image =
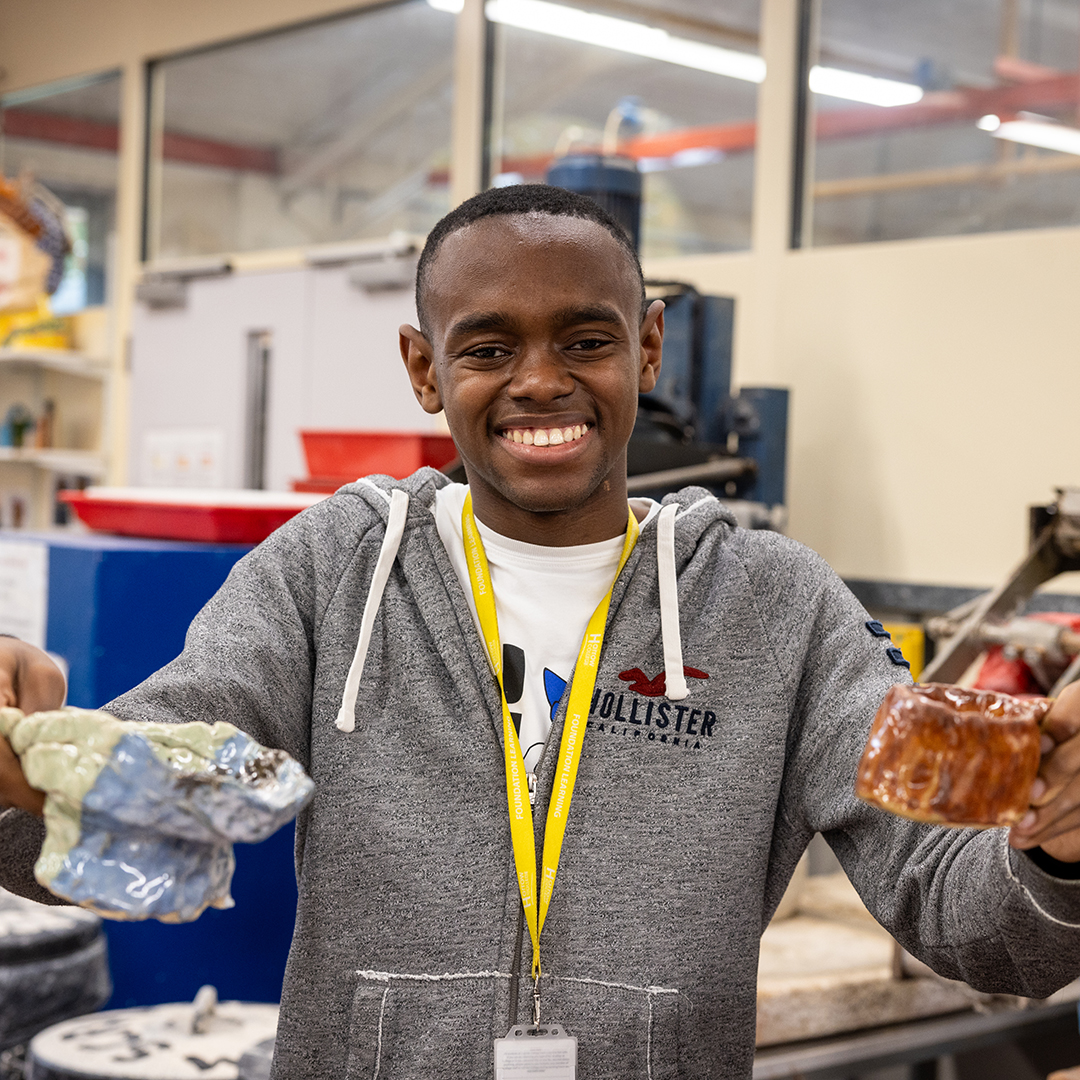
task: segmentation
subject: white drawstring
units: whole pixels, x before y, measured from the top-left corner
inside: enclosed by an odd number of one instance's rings
[[[360,632],[355,652],[344,687],[341,706],[336,721],[337,728],[344,732],[352,732],[355,727],[355,709],[359,686],[369,646],[376,614],[403,536],[410,496],[403,490],[395,488],[390,495],[390,507],[386,528],[363,613]]]
[[[344,688],[336,723],[338,729],[347,733],[355,730],[355,706],[376,615],[403,536],[409,501],[408,493],[401,489],[394,489],[389,496],[390,505],[387,525],[364,608],[359,636]],[[666,697],[671,700],[683,700],[689,696],[683,665],[674,541],[675,519],[681,507],[673,503],[662,507],[657,519],[657,560]]]
[[[684,672],[679,621],[678,589],[675,558],[674,535],[675,518],[680,508],[676,503],[670,503],[662,508],[657,518],[657,564],[660,602],[661,630],[665,673],[666,697],[671,700],[684,700],[689,694]]]

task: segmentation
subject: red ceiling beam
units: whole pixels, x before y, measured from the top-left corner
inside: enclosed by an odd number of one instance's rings
[[[870,106],[819,111],[816,122],[817,136],[822,139],[848,137],[891,130],[908,129],[977,119],[987,114],[1010,115],[1022,111],[1050,111],[1076,105],[1080,98],[1080,73],[1071,73],[1024,83],[986,89],[970,88],[928,93],[917,103],[886,108]]]
[[[2,123],[4,134],[9,137],[17,137],[116,152],[119,146],[119,131],[116,125],[48,112],[15,108],[9,108],[2,111]]]
[[[817,138],[827,140],[974,120],[990,113],[1008,118],[1022,111],[1053,111],[1076,106],[1080,101],[1080,73],[1069,73],[1013,85],[984,89],[971,88],[929,93],[918,103],[894,107],[858,106],[818,111],[815,124]],[[707,125],[633,138],[620,143],[619,152],[634,159],[671,157],[681,151],[693,149],[716,149],[730,154],[752,150],[756,142],[756,124],[752,121],[718,125]],[[528,177],[542,176],[552,159],[551,154],[520,159],[506,158],[501,163],[502,172],[516,172]],[[598,148],[581,148],[585,153],[598,153]],[[433,183],[439,179],[432,174]]]
[[[1008,117],[1022,111],[1052,111],[1080,104],[1080,73],[1067,73],[989,89],[970,88],[928,93],[916,104],[891,107],[863,106],[822,110],[817,115],[815,125],[818,139],[844,138],[973,120],[990,113]],[[750,151],[756,144],[756,123],[749,121],[683,129],[630,139],[620,144],[620,152],[632,158],[667,158],[688,149],[714,149],[728,154]],[[13,108],[3,111],[3,125],[6,135],[116,152],[119,143],[117,126],[94,121],[27,109]],[[279,154],[275,148],[223,142],[166,131],[161,139],[164,160],[278,176],[280,172]],[[527,158],[502,160],[502,171],[540,177],[552,160],[550,154]],[[444,170],[429,177],[433,183],[446,182]]]
[[[280,172],[278,152],[273,148],[221,142],[167,131],[162,135],[162,155],[165,160],[242,171],[257,172],[276,176]]]
[[[2,112],[3,131],[8,136],[116,152],[119,146],[119,131],[116,125],[48,112],[10,107]],[[275,148],[223,142],[167,131],[162,135],[162,150],[164,160],[226,169],[277,175],[280,171],[278,154]]]

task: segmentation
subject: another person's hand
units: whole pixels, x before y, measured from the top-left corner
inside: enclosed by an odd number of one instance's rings
[[[40,649],[12,638],[0,637],[0,706],[15,706],[27,713],[61,707],[64,699],[65,685],[63,676],[51,659]],[[41,816],[46,797],[27,783],[18,759],[6,739],[0,736],[0,807],[19,807]]]
[[[1010,830],[1010,843],[1019,850],[1040,847],[1053,858],[1063,862],[1080,862],[1080,682],[1074,682],[1062,692],[1048,714],[1044,726],[1044,752],[1038,776],[1032,787],[1031,809],[1024,819]]]

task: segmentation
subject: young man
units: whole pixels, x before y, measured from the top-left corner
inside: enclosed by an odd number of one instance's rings
[[[758,940],[808,839],[822,830],[872,911],[914,955],[983,989],[1043,996],[1080,973],[1080,882],[1066,880],[1079,851],[1080,694],[1064,694],[1053,710],[1058,745],[1046,758],[1025,832],[940,830],[892,818],[854,799],[854,771],[873,713],[889,686],[905,677],[851,595],[816,555],[780,535],[741,531],[717,499],[693,487],[656,504],[626,500],[625,452],[639,392],[653,387],[661,359],[662,305],[646,305],[637,259],[618,226],[590,201],[556,189],[523,186],[486,192],[454,211],[431,233],[418,274],[419,328],[402,327],[402,353],[420,405],[445,412],[469,476],[468,491],[425,469],[404,481],[367,477],[291,521],[243,560],[193,624],[182,656],[107,708],[126,719],[230,721],[301,761],[316,781],[315,799],[298,821],[299,911],[283,996],[274,1074],[280,1080],[334,1077],[492,1077],[494,1040],[533,1018],[535,913],[551,900],[540,935],[542,1017],[577,1037],[577,1075],[591,1079],[749,1077],[753,1050]],[[16,810],[1,818],[8,850],[23,852],[3,872],[26,892],[32,818]],[[9,759],[0,791],[31,804]],[[37,663],[15,642],[0,656],[25,668]],[[535,852],[529,850],[528,789],[534,788]]]

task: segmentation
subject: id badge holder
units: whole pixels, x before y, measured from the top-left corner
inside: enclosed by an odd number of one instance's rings
[[[559,1024],[545,1023],[536,1026],[516,1025],[509,1030],[506,1037],[494,1040],[495,1064],[495,1080],[576,1080],[577,1038],[568,1035]]]

